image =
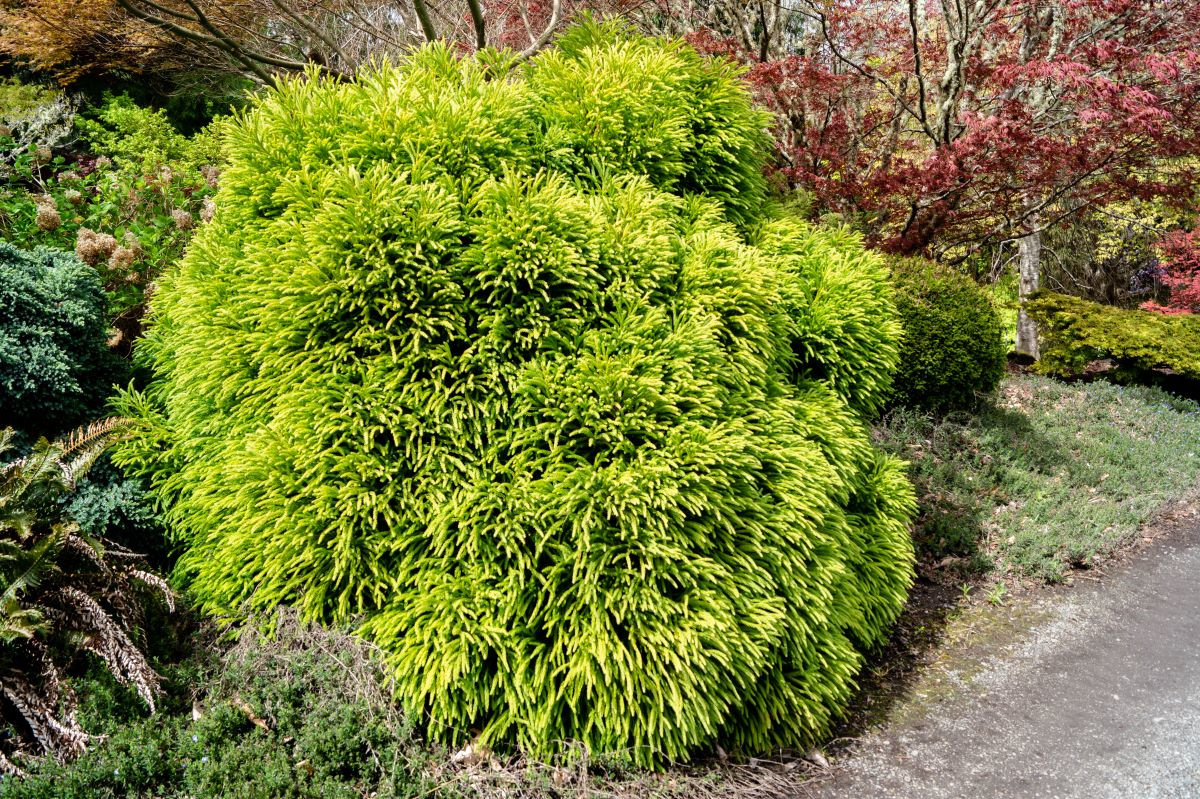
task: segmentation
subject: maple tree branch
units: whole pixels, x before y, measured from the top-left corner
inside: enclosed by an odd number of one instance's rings
[[[562,0],[553,0],[550,19],[540,35],[531,42],[530,46],[517,55],[514,63],[519,63],[530,58],[538,52],[547,44],[560,22]]]
[[[921,117],[895,90],[887,80],[867,70],[843,54],[834,41],[828,26],[828,19],[824,13],[816,8],[813,0],[806,0],[813,10],[809,12],[798,10],[800,14],[814,20],[819,24],[824,42],[837,60],[857,73],[883,87],[906,112],[920,123],[923,131],[930,139],[936,141],[937,137],[935,133]]]
[[[484,13],[481,5],[480,0],[467,0],[467,4],[470,12],[475,35],[475,45],[478,50],[483,50],[487,45],[487,40]]]
[[[286,0],[271,0],[273,5],[277,10],[323,43],[329,48],[340,63],[344,64],[350,61],[335,41],[302,16],[294,12],[287,4]]]
[[[921,57],[917,16],[917,0],[908,0],[908,14],[911,33],[911,44],[914,62],[914,72],[918,86],[918,98],[920,117],[923,123],[927,120],[926,97],[926,89]]]
[[[116,0],[119,6],[135,17],[154,26],[191,42],[215,48],[225,53],[237,61],[264,84],[272,82],[270,74],[259,65],[250,59],[234,44],[226,37],[218,37],[198,32],[170,20],[160,14],[179,17],[177,13],[165,8],[152,0],[137,0],[160,13],[156,14],[138,5],[132,0]]]
[[[430,15],[428,7],[425,0],[412,0],[412,4],[422,30],[424,36],[427,42],[434,42],[438,37],[437,30]]]

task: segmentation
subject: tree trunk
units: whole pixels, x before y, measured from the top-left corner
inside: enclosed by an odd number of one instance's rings
[[[1018,313],[1016,345],[1015,349],[1018,354],[1037,360],[1040,356],[1038,342],[1037,324],[1026,313],[1023,306],[1025,299],[1039,289],[1041,250],[1041,232],[1034,232],[1018,240],[1019,264],[1019,300],[1022,306]]]

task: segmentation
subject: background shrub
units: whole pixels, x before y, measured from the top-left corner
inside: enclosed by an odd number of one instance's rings
[[[28,434],[53,435],[99,414],[114,383],[123,380],[125,365],[107,350],[106,301],[99,275],[72,255],[45,248],[27,252],[0,241],[0,398],[0,427],[13,427]]]
[[[75,138],[74,123],[76,108],[72,100],[60,92],[23,84],[11,78],[0,78],[0,125],[7,129],[7,137],[11,138],[18,149],[22,151],[41,146],[59,147],[67,145]],[[7,159],[0,158],[0,165]]]
[[[1064,375],[1081,374],[1090,362],[1109,357],[1116,363],[1115,377],[1140,381],[1154,380],[1151,370],[1168,369],[1186,378],[1200,379],[1200,317],[1190,314],[1168,315],[1142,310],[1125,310],[1051,292],[1042,292],[1025,303],[1026,311],[1038,322],[1042,358],[1039,366],[1048,372]]]
[[[124,170],[143,175],[152,174],[163,166],[181,173],[198,173],[202,167],[222,163],[217,126],[206,126],[189,138],[176,130],[163,111],[140,106],[127,96],[107,97],[94,113],[94,118],[79,118],[77,125],[82,135],[88,140],[95,152],[107,154]]]
[[[972,407],[981,395],[994,392],[1004,372],[1006,352],[1000,318],[988,293],[965,274],[921,260],[894,258],[891,262],[893,280],[896,288],[895,302],[904,331],[898,368],[894,380],[893,404],[941,412]]]
[[[898,331],[882,264],[846,232],[815,231],[765,205],[760,149],[764,125],[728,63],[704,60],[679,44],[631,38],[620,27],[592,25],[565,35],[563,46],[505,75],[434,44],[402,67],[366,74],[352,84],[309,79],[284,82],[230,129],[217,213],[155,295],[152,329],[140,350],[159,374],[146,393],[123,397],[144,433],[120,458],[151,478],[184,549],[178,568],[205,609],[219,613],[294,604],[306,617],[334,622],[362,619],[360,632],[382,647],[406,710],[446,740],[515,741],[536,755],[571,740],[648,765],[679,758],[717,741],[751,750],[804,743],[825,730],[850,693],[863,649],[875,643],[903,604],[913,567],[907,529],[914,498],[897,461],[872,450],[862,415],[886,397]]]
[[[86,140],[92,148],[53,149],[40,140],[27,147],[0,131],[0,238],[25,249],[46,246],[73,251],[101,274],[123,354],[140,333],[140,319],[145,292],[162,268],[179,257],[197,226],[214,211],[211,202],[222,160],[214,125],[188,138],[177,132],[162,113],[138,106],[125,97],[117,97],[90,111],[96,118],[74,117],[70,127],[74,137]]]

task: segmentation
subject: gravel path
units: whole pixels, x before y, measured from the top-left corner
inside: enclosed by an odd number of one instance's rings
[[[1055,597],[1046,616],[1009,653],[994,660],[954,695],[867,737],[854,752],[835,763],[836,778],[815,787],[812,795],[824,799],[1002,799],[1013,797],[1043,799],[1200,799],[1200,527],[1192,527],[1160,540],[1098,584]]]

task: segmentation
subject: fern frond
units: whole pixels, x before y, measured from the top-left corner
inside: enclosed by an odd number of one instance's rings
[[[62,462],[65,478],[70,485],[74,486],[87,472],[103,452],[128,431],[129,425],[127,420],[119,417],[112,417],[72,431],[67,438],[57,445],[59,449],[58,459]]]
[[[170,612],[174,612],[175,608],[175,594],[166,580],[159,576],[152,573],[135,569],[130,571],[131,577],[154,589],[159,593]]]
[[[166,582],[138,568],[142,559],[120,547],[108,547],[104,539],[86,534],[64,511],[67,499],[91,464],[127,429],[124,420],[113,419],[80,429],[61,441],[39,440],[26,456],[0,469],[0,644],[0,691],[4,713],[16,712],[22,723],[6,719],[16,730],[25,730],[33,751],[62,759],[82,753],[89,739],[74,715],[74,696],[63,681],[55,658],[65,653],[56,647],[53,653],[44,642],[48,635],[95,653],[119,681],[132,687],[153,710],[159,679],[129,635],[143,620],[145,592],[137,590],[137,584],[164,590]],[[14,765],[4,759],[0,772]],[[163,597],[173,607],[169,591]]]
[[[3,584],[0,594],[0,606],[7,608],[20,599],[22,594],[37,587],[47,575],[55,569],[57,559],[70,535],[63,526],[55,526],[51,531],[26,549],[15,548],[15,553],[11,550],[3,552],[2,568],[0,573]]]
[[[97,655],[107,666],[111,674],[121,683],[133,688],[152,713],[155,709],[155,699],[159,689],[159,676],[153,670],[121,624],[92,596],[74,587],[64,586],[47,598],[67,614],[79,631],[88,633],[82,646]]]
[[[11,643],[19,639],[29,639],[36,635],[45,631],[47,626],[44,616],[38,608],[22,608],[16,598],[8,598],[0,606],[0,642]]]
[[[59,439],[60,457],[68,458],[85,448],[111,440],[112,435],[123,431],[129,427],[129,421],[120,417],[109,417],[72,430],[65,439]]]

